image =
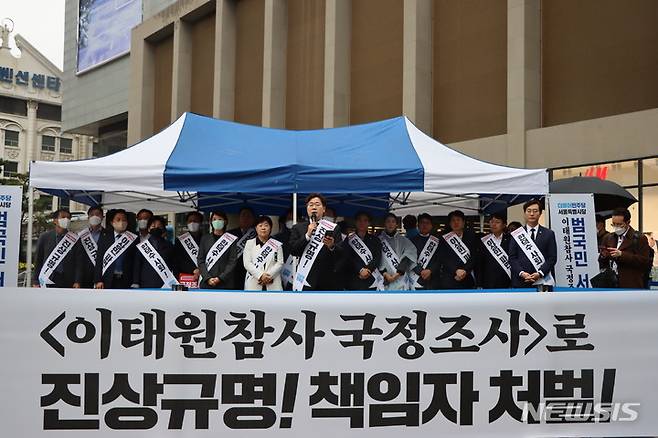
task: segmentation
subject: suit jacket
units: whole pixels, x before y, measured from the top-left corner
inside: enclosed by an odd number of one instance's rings
[[[557,261],[557,245],[554,232],[549,229],[539,225],[537,233],[535,237],[535,243],[542,254],[545,261],[539,270],[545,275],[553,273],[554,267]],[[531,274],[537,272],[534,266],[513,238],[511,238],[509,254],[512,276],[512,287],[533,287],[529,284],[524,282],[519,275],[522,271]]]
[[[244,281],[246,277],[246,271],[243,263],[238,259],[242,256],[238,254],[237,249],[237,243],[244,235],[241,229],[239,227],[226,231],[239,238],[234,245],[236,245],[236,255],[238,258],[234,270],[234,281],[236,289],[243,289]]]
[[[342,254],[342,237],[340,227],[336,226],[333,231],[329,234],[333,236],[335,244],[333,251],[323,246],[319,252],[312,268],[306,280],[312,287],[305,287],[304,290],[332,290],[336,289],[338,284],[335,273],[336,271],[336,265]],[[308,242],[305,235],[310,221],[304,221],[293,226],[290,237],[289,243],[291,254],[294,256],[301,257]]]
[[[206,257],[209,251],[220,237],[214,234],[207,234],[202,236],[199,251],[198,263],[202,278],[200,288],[211,289],[236,289],[234,273],[237,262],[237,241],[232,244],[224,253],[209,271],[206,264]],[[216,277],[220,279],[220,284],[213,287],[208,284],[208,279]]]
[[[178,238],[176,238],[174,248],[174,261],[176,268],[177,273],[192,274],[197,267],[197,266],[192,260]],[[198,233],[197,235],[191,234],[197,244],[200,245],[202,234]]]
[[[441,282],[441,271],[440,250],[442,238],[439,235],[439,246],[434,255],[430,260],[426,268],[432,271],[432,275],[429,280],[423,280],[421,276],[417,281],[422,287],[422,289],[439,289]],[[420,259],[422,251],[430,236],[423,236],[418,234],[410,239],[417,251],[417,259]],[[416,274],[420,275],[420,273],[424,268],[417,263],[413,270]]]
[[[283,290],[281,276],[280,274],[284,264],[283,248],[280,246],[272,258],[267,262],[263,268],[259,268],[255,265],[255,261],[262,249],[262,246],[256,244],[257,238],[247,240],[242,259],[243,265],[247,273],[244,284],[244,290],[262,290],[263,286],[258,283],[259,278],[265,273],[269,274],[272,278],[273,282],[265,287],[268,290]]]
[[[441,265],[441,276],[440,281],[441,289],[469,289],[474,288],[475,282],[472,274],[477,264],[479,248],[476,235],[471,230],[464,230],[462,240],[469,250],[471,256],[466,264],[461,259],[448,244],[442,236],[440,238],[439,254]],[[457,281],[454,277],[457,269],[464,269],[468,274],[463,280]]]
[[[635,230],[630,226],[619,248],[622,253],[620,257],[614,259],[606,255],[599,258],[608,264],[614,260],[617,264],[617,268],[620,288],[625,288],[642,289],[646,287],[644,281],[647,270],[651,263],[648,240],[646,236],[640,235],[638,239],[634,236]],[[619,237],[614,233],[609,233],[602,242],[605,247],[617,247]]]
[[[278,234],[274,235],[273,238],[281,242],[282,242],[284,260],[284,264],[290,254],[290,249],[289,242],[290,238],[291,230],[285,227],[285,224],[281,229]]]
[[[136,249],[135,255],[135,259],[132,283],[138,285],[142,288],[161,288],[164,284],[161,277],[146,259],[139,249]],[[174,247],[170,242],[161,237],[150,236],[148,240],[156,250],[171,272],[176,278],[178,273],[174,263]]]
[[[503,289],[511,287],[511,279],[490,252],[480,239],[479,250],[480,254],[478,258],[478,263],[476,267],[476,282],[477,286],[486,289]],[[501,247],[507,254],[509,260],[509,250],[511,238],[510,234],[504,233],[502,236]]]
[[[123,289],[128,288],[133,284],[132,279],[134,269],[134,265],[136,246],[139,242],[139,235],[133,242],[123,253],[123,277],[119,280],[115,279],[113,275],[115,266],[118,261],[118,259],[113,262],[107,269],[104,275],[102,271],[103,258],[107,250],[114,245],[115,239],[115,231],[110,229],[101,234],[99,238],[95,269],[94,270],[94,283],[103,282],[106,289]]]
[[[368,232],[362,240],[373,256],[371,263],[366,264],[356,252],[351,247],[347,238],[341,243],[343,250],[343,259],[344,263],[342,272],[347,290],[368,290],[376,279],[371,275],[364,280],[359,277],[360,270],[365,267],[372,272],[379,268],[382,252],[382,245],[379,238],[369,233]]]
[[[80,284],[81,288],[94,288],[94,281],[95,267],[89,258],[89,257],[80,240],[76,244],[75,252],[76,250],[76,259],[75,282]],[[107,231],[101,228],[99,238]]]
[[[71,288],[75,281],[76,249],[74,246],[59,264],[57,271],[51,274],[50,279],[55,283],[49,287],[64,288]],[[37,242],[35,262],[35,274],[33,277],[33,285],[39,285],[39,275],[46,260],[57,245],[57,235],[55,229],[41,234]]]

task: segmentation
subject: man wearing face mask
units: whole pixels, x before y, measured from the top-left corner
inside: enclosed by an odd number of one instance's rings
[[[174,249],[172,244],[165,239],[166,233],[166,220],[158,216],[153,216],[149,221],[148,227],[149,237],[147,241],[138,244],[136,253],[131,287],[136,288],[165,288],[177,283],[176,276],[174,269]]]
[[[146,209],[141,209],[136,215],[138,231],[141,243],[149,238],[148,225],[149,220],[153,217],[153,211]]]
[[[200,287],[207,289],[236,289],[234,273],[236,265],[238,261],[236,244],[239,239],[232,234],[225,231],[228,223],[227,215],[221,211],[215,211],[210,214],[210,222],[212,226],[212,233],[204,235],[201,239],[198,260],[198,264],[201,274],[201,280]],[[239,284],[241,290],[244,284]]]
[[[111,228],[101,235],[98,242],[98,247],[94,273],[95,289],[128,289],[133,284],[132,279],[136,246],[140,238],[135,234],[127,230],[128,222],[128,216],[125,210],[118,209],[108,213],[108,217],[112,217]]]
[[[335,268],[337,262],[341,256],[342,250],[339,245],[342,240],[340,227],[324,218],[326,207],[326,200],[321,194],[313,193],[306,198],[307,213],[309,220],[297,224],[292,228],[289,242],[291,255],[301,257],[293,283],[293,290],[332,290],[336,288]]]
[[[76,259],[75,249],[78,238],[77,234],[68,230],[72,216],[67,209],[59,209],[53,213],[52,217],[55,225],[55,229],[44,233],[39,237],[36,248],[35,271],[33,286],[38,287],[72,288],[74,283]]]
[[[618,275],[618,287],[622,288],[643,289],[647,287],[646,276],[651,265],[649,245],[646,236],[636,231],[630,226],[631,214],[627,209],[616,209],[613,213],[611,219],[614,233],[609,234],[602,242],[603,248],[600,253],[600,260],[607,262]]]
[[[103,218],[103,209],[98,206],[93,206],[88,209],[88,226],[78,233],[78,242],[76,248],[76,271],[74,288],[85,288],[89,289],[94,287],[94,269],[99,239],[104,230],[101,225]]]
[[[203,216],[199,211],[188,212],[186,217],[187,227],[188,231],[177,238],[175,244],[174,255],[179,276],[192,277],[197,284],[199,279],[200,271],[197,264],[198,260],[199,247],[202,235],[201,226],[203,222]]]

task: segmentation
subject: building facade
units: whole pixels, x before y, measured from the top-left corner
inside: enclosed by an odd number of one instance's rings
[[[651,0],[220,0],[143,1],[143,21],[131,33],[130,55],[72,79],[78,1],[67,0],[65,87],[88,87],[65,95],[63,124],[72,131],[96,133],[94,128],[122,120],[127,145],[154,134],[187,111],[250,124],[291,129],[310,129],[362,123],[404,114],[432,137],[476,158],[510,166],[551,168],[554,179],[609,168],[605,176],[634,190],[641,202],[634,207],[634,224],[645,231],[658,231],[658,188],[658,2]],[[113,83],[100,94],[84,94],[102,81]],[[100,112],[80,110],[97,106]]]
[[[4,25],[0,30],[0,154],[4,161],[2,177],[6,178],[29,172],[29,163],[34,160],[61,161],[75,160],[91,157],[93,144],[92,138],[84,135],[63,132],[61,125],[62,83],[62,71],[46,58],[26,40],[19,35],[14,36],[16,47],[20,52],[20,56],[16,56],[12,53],[10,45],[10,29]],[[57,209],[58,201],[54,198],[52,207]],[[73,208],[83,208],[74,203]]]

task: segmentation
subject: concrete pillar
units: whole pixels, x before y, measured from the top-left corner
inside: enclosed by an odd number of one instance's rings
[[[325,9],[325,34],[324,69],[324,93],[323,124],[324,128],[340,126],[345,126],[349,124],[350,80],[351,2],[347,0],[326,0]]]
[[[403,59],[403,113],[420,129],[431,136],[432,130],[432,8],[431,0],[404,0]]]
[[[507,47],[507,155],[507,163],[514,166],[524,167],[526,163],[526,130],[541,127],[541,92],[540,71],[541,47],[540,43],[541,31],[541,21],[540,0],[508,0]]]
[[[285,128],[286,68],[287,36],[287,0],[265,0],[263,75],[262,122],[262,126],[281,128]]]
[[[153,134],[154,116],[153,104],[154,100],[154,53],[152,45],[146,41],[136,32],[132,32],[131,47],[131,74],[128,119],[128,144],[134,144],[147,137]]]
[[[217,0],[216,5],[215,41],[213,101],[213,117],[228,120],[234,120],[236,49],[236,17],[235,0]]]
[[[37,142],[37,128],[36,124],[37,120],[37,116],[38,102],[31,100],[27,100],[27,118],[28,116],[26,131],[26,146],[28,166],[31,161],[39,159],[39,148]]]
[[[191,90],[192,68],[192,43],[191,28],[190,24],[178,18],[174,23],[173,50],[172,94],[171,113],[171,122],[175,121],[182,114],[191,109]]]

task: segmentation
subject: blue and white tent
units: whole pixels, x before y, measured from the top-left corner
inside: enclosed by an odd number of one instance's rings
[[[320,192],[334,198],[337,209],[357,208],[392,209],[404,213],[416,206],[426,209],[430,205],[465,206],[464,202],[481,210],[482,199],[491,204],[503,195],[545,195],[548,191],[548,174],[546,169],[521,169],[487,163],[462,154],[442,144],[420,131],[405,116],[367,124],[329,129],[294,131],[257,127],[186,113],[169,127],[134,146],[105,157],[69,162],[32,162],[30,174],[30,186],[88,204],[101,204],[109,208],[140,205],[161,211],[183,211],[195,208],[238,208],[248,201],[261,214],[279,214],[290,205],[290,194]]]

